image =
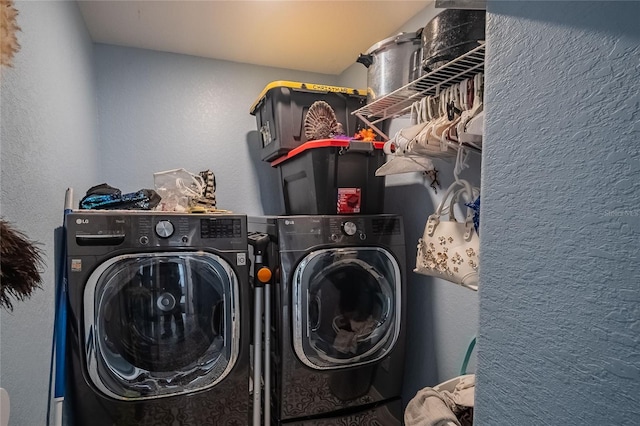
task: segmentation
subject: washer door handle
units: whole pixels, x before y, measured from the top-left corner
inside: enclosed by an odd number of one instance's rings
[[[223,319],[222,315],[224,311],[223,307],[224,301],[220,301],[214,305],[213,304],[212,311],[212,316],[211,323],[212,329],[216,336],[220,336],[222,332],[223,324],[222,325]]]
[[[321,300],[318,294],[316,294],[312,301],[310,305],[309,310],[311,312],[315,311],[317,314],[317,319],[314,324],[311,325],[311,331],[315,332],[316,331],[317,331],[320,325],[321,321]]]

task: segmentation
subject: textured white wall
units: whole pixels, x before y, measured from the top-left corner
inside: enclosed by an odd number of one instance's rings
[[[14,60],[14,68],[3,67],[1,71],[1,215],[31,239],[40,242],[46,264],[43,286],[28,301],[15,303],[12,314],[3,310],[0,315],[0,385],[8,390],[11,400],[11,426],[32,426],[45,424],[46,416],[52,331],[54,315],[54,272],[56,261],[54,254],[54,229],[62,226],[65,188],[95,181],[97,174],[97,137],[92,45],[75,2],[16,2],[20,31],[17,35],[21,47]]]
[[[480,312],[476,422],[481,425],[512,425],[517,424],[638,425],[640,394],[640,133],[640,26],[640,2],[506,2],[498,1],[489,3],[488,47],[486,79],[486,136],[483,155]]]

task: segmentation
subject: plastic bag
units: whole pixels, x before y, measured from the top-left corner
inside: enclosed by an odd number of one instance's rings
[[[193,199],[197,199],[201,197],[205,188],[204,181],[200,175],[192,173],[183,168],[168,170],[154,173],[154,182],[155,190],[162,198],[157,210],[183,212],[188,210],[191,206]]]

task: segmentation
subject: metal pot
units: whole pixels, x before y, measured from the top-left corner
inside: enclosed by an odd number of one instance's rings
[[[367,102],[369,103],[405,85],[419,77],[422,73],[421,66],[422,59],[421,55],[422,45],[421,35],[422,29],[415,32],[403,32],[376,43],[365,54],[361,54],[356,61],[368,67],[367,82],[368,87]]]
[[[485,40],[485,32],[486,14],[484,10],[446,9],[428,22],[422,31],[423,51],[423,69],[429,73],[478,46],[478,40]]]

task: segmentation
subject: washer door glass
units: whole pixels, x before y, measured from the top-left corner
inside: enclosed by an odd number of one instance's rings
[[[85,346],[87,368],[92,382],[104,393],[117,399],[142,399],[173,395],[208,388],[219,382],[230,372],[237,358],[239,349],[238,286],[237,276],[229,264],[217,255],[203,252],[168,252],[118,256],[99,266],[89,278],[84,294]]]
[[[328,249],[311,252],[296,267],[293,277],[293,310],[294,348],[299,359],[313,369],[328,369],[361,365],[381,359],[393,348],[400,329],[401,307],[401,278],[399,266],[393,256],[383,248],[360,247]]]

